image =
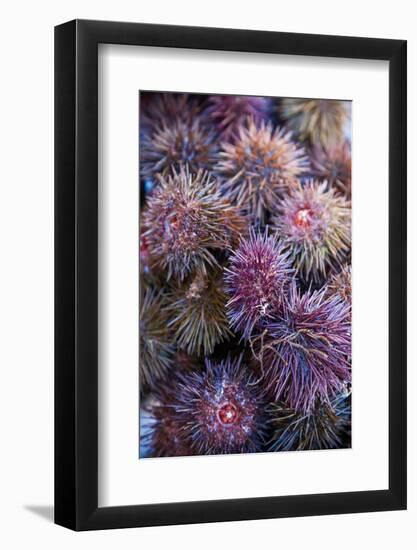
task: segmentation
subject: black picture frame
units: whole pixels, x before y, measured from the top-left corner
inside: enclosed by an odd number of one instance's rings
[[[406,509],[406,127],[406,41],[212,28],[204,28],[96,21],[74,20],[55,27],[55,523],[76,530],[85,530],[332,514]],[[380,60],[389,61],[389,489],[382,490],[176,503],[110,507],[98,507],[98,313],[98,43],[168,47]]]

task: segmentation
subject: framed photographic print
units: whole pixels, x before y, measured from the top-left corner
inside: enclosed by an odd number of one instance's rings
[[[406,41],[77,20],[55,27],[55,253],[56,261],[55,400],[55,522],[75,530],[115,528],[406,509]]]

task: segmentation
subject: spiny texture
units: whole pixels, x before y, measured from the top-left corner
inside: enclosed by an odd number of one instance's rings
[[[351,265],[346,265],[341,269],[339,273],[334,274],[327,285],[328,295],[337,294],[348,303],[351,304],[352,302],[351,270]]]
[[[344,125],[347,119],[347,113],[345,102],[336,100],[316,99],[304,99],[286,98],[281,100],[280,109],[280,114],[285,119],[292,130],[303,140],[308,139],[313,145],[318,144],[325,146],[335,143],[341,142],[343,138]]]
[[[276,400],[286,402],[288,407],[304,412],[311,412],[317,398],[326,404],[350,381],[351,375],[350,357],[351,353],[351,337],[350,306],[338,296],[326,297],[326,289],[301,294],[293,282],[280,314],[275,320],[265,320],[264,328],[254,340],[253,344],[258,356],[268,388]]]
[[[231,335],[225,310],[226,296],[224,292],[221,278],[219,274],[212,273],[206,274],[198,273],[180,284],[173,285],[167,295],[167,305],[166,312],[168,316],[168,326],[171,330],[178,347],[193,355],[210,355],[218,343],[228,339]]]
[[[139,244],[139,261],[140,273],[143,278],[152,275],[150,264],[151,260],[150,255],[148,243],[147,239],[144,234],[145,231],[143,226],[140,227]]]
[[[142,178],[146,180],[154,178],[159,174],[166,176],[173,169],[178,170],[187,165],[191,173],[196,173],[200,170],[211,170],[216,162],[217,143],[215,134],[197,119],[187,123],[179,119],[169,124],[165,123],[150,132],[145,132],[141,139],[140,149],[141,153],[140,173]]]
[[[286,188],[291,185],[294,178],[305,172],[308,165],[304,150],[292,141],[291,133],[279,128],[274,129],[270,123],[261,122],[258,126],[253,119],[245,126],[241,126],[238,135],[233,143],[223,143],[219,156],[220,160],[215,168],[221,179],[221,190],[233,202],[242,208],[244,212],[254,220],[266,221],[267,212],[274,209],[277,202]]]
[[[332,145],[326,148],[320,147],[313,148],[312,163],[312,171],[316,177],[327,181],[330,187],[335,189],[339,193],[350,199],[351,195],[351,152],[349,143],[345,143]]]
[[[149,93],[143,92],[140,97],[140,119],[142,127],[155,129],[164,125],[174,123],[179,120],[185,123],[191,123],[199,115],[200,109],[197,101],[190,98],[189,94],[173,93]]]
[[[140,304],[139,325],[140,349],[140,362],[139,360],[141,383],[141,388],[147,388],[152,387],[166,375],[172,365],[173,359],[174,349],[167,325],[167,317],[164,313],[165,301],[165,296],[161,291],[157,291],[149,287],[144,292],[141,298]]]
[[[184,428],[191,443],[192,449],[198,454],[220,454],[250,452],[257,452],[264,436],[263,419],[261,409],[263,402],[263,395],[240,358],[233,360],[229,358],[219,363],[215,364],[207,360],[205,372],[185,375],[179,380],[173,407]]]
[[[140,443],[141,455],[143,458],[150,457],[168,457],[189,456],[194,454],[191,448],[190,443],[185,434],[184,427],[174,411],[170,407],[172,395],[168,388],[164,386],[160,386],[155,396],[149,401],[145,405],[140,412],[141,430]]]
[[[351,242],[351,213],[350,204],[343,197],[337,196],[334,189],[327,190],[327,182],[320,183],[313,181],[309,181],[303,186],[298,182],[281,201],[276,209],[276,213],[271,220],[271,226],[275,227],[278,235],[284,244],[288,247],[293,263],[299,274],[304,280],[312,279],[318,283],[329,269],[340,266],[350,250]]]
[[[181,171],[165,178],[159,177],[159,186],[149,198],[143,215],[144,235],[148,248],[151,268],[165,270],[168,281],[172,276],[181,280],[193,271],[200,270],[203,275],[207,275],[207,268],[218,265],[214,252],[229,249],[246,229],[246,222],[235,207],[220,195],[215,182],[208,174],[200,171],[194,176],[186,168]]]
[[[208,100],[209,105],[205,113],[214,123],[220,136],[225,140],[232,140],[238,133],[240,126],[246,124],[250,117],[257,125],[264,119],[267,113],[269,104],[267,99],[262,97],[241,96],[227,95],[221,95],[217,96],[210,96]]]
[[[140,458],[232,453],[344,448],[350,446],[351,336],[352,309],[351,290],[351,118],[349,101],[148,92],[141,92],[139,129],[140,195],[140,230],[138,251],[140,278],[140,415]]]
[[[239,247],[231,256],[229,260],[229,267],[225,269],[225,279],[226,289],[229,299],[226,305],[228,317],[232,328],[242,332],[244,338],[248,339],[254,328],[259,321],[270,316],[279,309],[289,280],[293,273],[288,256],[288,252],[284,252],[275,235],[251,231],[249,237],[242,240]]]
[[[276,403],[269,406],[270,421],[274,431],[268,447],[270,451],[292,451],[345,448],[351,446],[351,412],[350,395],[346,393],[341,393],[330,402],[316,403],[312,410],[306,413],[289,408],[284,403]]]
[[[170,455],[189,454],[226,454],[258,451],[265,437],[264,429],[265,419],[262,412],[265,404],[263,394],[240,358],[233,359],[228,358],[216,365],[207,360],[204,371],[179,372],[170,380],[169,384],[162,385],[157,389],[154,403],[150,405],[149,410],[154,419],[153,429],[147,435],[147,443],[153,450],[153,456],[166,456],[169,449]]]

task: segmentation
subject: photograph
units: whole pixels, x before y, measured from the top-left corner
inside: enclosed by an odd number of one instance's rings
[[[417,345],[417,214],[417,101],[417,54],[417,37],[413,5],[402,0],[394,4],[336,3],[325,0],[278,3],[216,0],[194,6],[187,0],[147,2],[83,0],[30,2],[21,0],[3,6],[1,116],[4,154],[1,161],[2,319],[0,418],[2,422],[0,548],[56,550],[229,550],[252,550],[275,545],[280,550],[360,550],[369,539],[378,550],[417,549],[417,418]]]
[[[344,98],[299,98],[201,94],[139,90],[139,255],[139,458],[344,449],[351,447],[352,421],[352,294],[351,290],[352,102]]]

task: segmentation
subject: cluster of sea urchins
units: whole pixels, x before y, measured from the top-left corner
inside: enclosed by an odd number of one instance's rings
[[[351,158],[349,102],[318,99],[297,99],[145,92],[140,96],[140,167],[141,201],[139,250],[140,278],[140,457],[148,457],[347,448],[351,443]]]

